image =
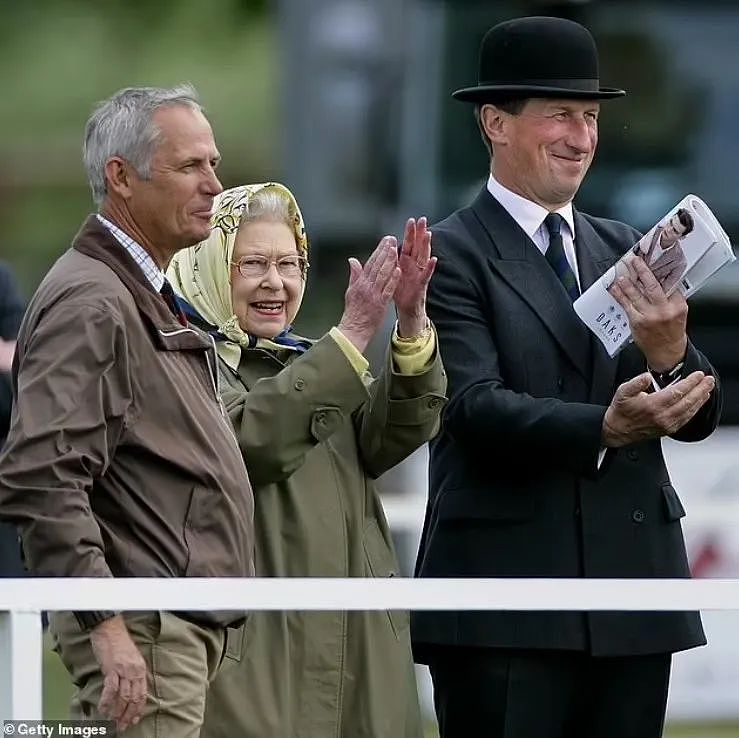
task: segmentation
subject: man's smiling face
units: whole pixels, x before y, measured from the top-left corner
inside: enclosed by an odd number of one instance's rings
[[[494,175],[501,184],[550,210],[555,210],[573,199],[589,168],[597,147],[599,102],[591,100],[567,100],[534,98],[527,101],[519,114],[500,113],[503,117],[496,137],[493,164]]]

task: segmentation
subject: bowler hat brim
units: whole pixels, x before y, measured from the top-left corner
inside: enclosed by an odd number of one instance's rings
[[[453,92],[452,96],[459,101],[466,102],[481,103],[490,102],[503,97],[536,97],[598,100],[624,96],[626,91],[615,88],[602,87],[595,90],[588,90],[568,88],[553,86],[527,85],[479,85],[472,87],[463,88]]]

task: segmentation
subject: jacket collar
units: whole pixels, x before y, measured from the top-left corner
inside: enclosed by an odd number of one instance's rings
[[[212,343],[209,338],[193,327],[183,327],[172,313],[160,294],[155,291],[140,268],[129,254],[95,215],[90,214],[73,240],[72,247],[79,252],[104,264],[112,270],[131,294],[144,323],[148,328],[154,342],[161,350],[178,350],[212,348]]]

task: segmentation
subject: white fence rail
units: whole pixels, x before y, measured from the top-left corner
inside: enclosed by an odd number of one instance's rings
[[[305,578],[156,579],[152,578],[92,579],[3,579],[0,588],[0,611],[57,610],[157,610],[380,610],[391,609],[424,610],[619,610],[624,611],[739,610],[739,579],[688,579],[503,579]]]
[[[41,633],[40,610],[376,610],[395,609],[418,610],[606,610],[637,611],[706,610],[739,610],[739,580],[513,579],[333,579],[317,578],[271,579],[7,579],[0,582],[0,720],[42,718]]]

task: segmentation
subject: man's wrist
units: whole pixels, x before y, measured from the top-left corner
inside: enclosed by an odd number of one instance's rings
[[[660,388],[664,388],[676,381],[682,378],[682,370],[685,362],[681,360],[681,361],[671,368],[661,372],[649,367],[649,370],[656,383]]]
[[[677,366],[685,361],[688,343],[687,336],[684,336],[682,340],[677,345],[670,348],[666,348],[661,351],[645,352],[649,371],[661,374],[671,372]]]

